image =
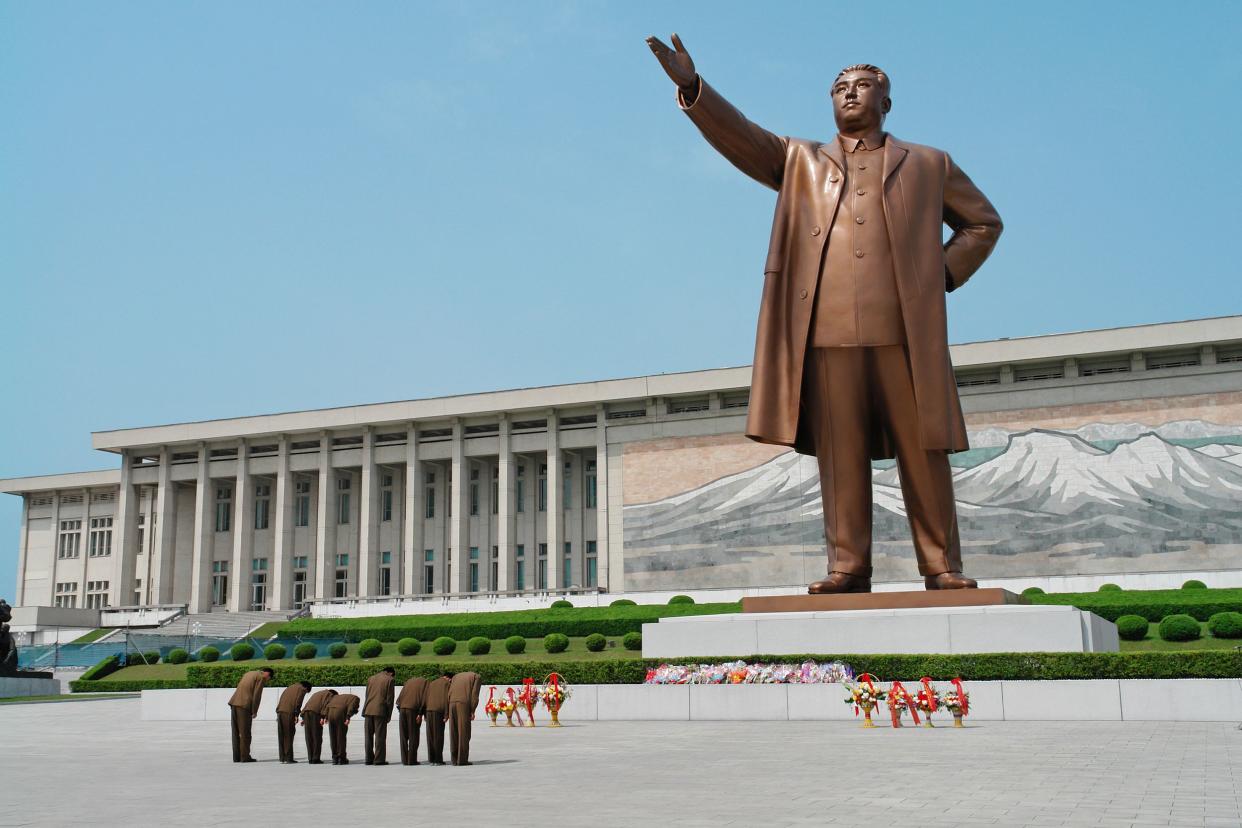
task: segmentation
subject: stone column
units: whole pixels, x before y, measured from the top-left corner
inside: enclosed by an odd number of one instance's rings
[[[20,538],[18,568],[16,587],[15,606],[24,606],[26,601],[26,574],[29,545],[29,537],[28,514],[30,507],[31,494],[27,493],[22,496],[20,523]],[[54,603],[55,582],[53,578],[50,596],[49,603]],[[54,545],[52,552],[52,559],[55,560],[58,552]]]
[[[407,428],[404,501],[405,505],[402,528],[403,538],[403,594],[421,593],[422,584],[420,579],[423,571],[423,522],[424,516],[423,473],[418,451],[418,430],[416,425],[410,424]]]
[[[116,561],[113,569],[115,576],[110,585],[110,605],[129,605],[133,594],[136,562],[136,550],[134,542],[137,532],[138,497],[132,485],[132,458],[127,450],[121,450],[121,460],[120,489],[118,494],[117,513],[119,520],[115,521],[114,534]]]
[[[289,439],[287,435],[280,435],[278,444],[273,557],[268,595],[270,607],[274,610],[289,610],[292,605],[292,556],[294,547],[293,518],[292,510],[294,481],[290,472],[289,449]]]
[[[148,600],[154,604],[172,603],[175,566],[175,486],[171,480],[171,451],[167,445],[160,449],[160,463],[154,508],[150,510],[154,542],[151,554],[153,559],[151,563],[152,583],[148,584]]]
[[[191,593],[188,610],[195,613],[211,611],[211,605],[213,543],[212,486],[209,474],[209,453],[205,443],[200,443],[198,453],[192,560]]]
[[[361,597],[376,595],[378,591],[379,552],[378,548],[379,532],[378,496],[376,482],[377,472],[374,461],[374,433],[372,428],[364,428],[361,467],[359,523],[359,569],[357,595]]]
[[[467,592],[469,585],[468,575],[469,515],[468,493],[469,489],[469,465],[465,458],[464,447],[464,425],[457,419],[453,424],[451,464],[452,484],[450,494],[452,505],[449,531],[451,552],[450,564],[451,570],[448,592]]]
[[[246,440],[240,440],[238,444],[236,467],[236,476],[233,499],[234,508],[232,526],[233,550],[232,554],[229,609],[234,612],[250,610],[250,592],[251,562],[253,555],[253,500],[248,465],[248,446]]]
[[[334,586],[335,516],[332,511],[334,488],[334,479],[331,462],[332,446],[331,432],[321,432],[318,475],[316,529],[316,550],[312,580],[313,597],[324,600],[334,597]]]
[[[564,533],[564,523],[562,481],[563,454],[559,444],[559,418],[556,411],[548,411],[547,422],[546,476],[547,566],[547,589],[552,590],[561,589]]]
[[[596,443],[596,534],[597,556],[597,586],[609,588],[608,495],[608,458],[606,409],[603,405],[597,405]]]
[[[514,467],[511,443],[511,424],[507,415],[501,415],[498,433],[498,503],[497,516],[498,582],[494,588],[499,591],[508,591],[514,589],[513,580],[516,529],[515,516]]]

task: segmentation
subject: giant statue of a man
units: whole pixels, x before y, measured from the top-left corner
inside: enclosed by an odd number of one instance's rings
[[[948,453],[969,447],[948,349],[945,294],[963,285],[988,257],[1003,227],[991,203],[944,151],[895,139],[881,128],[891,106],[889,77],[875,65],[853,65],[841,71],[830,88],[838,134],[825,142],[777,136],[749,121],[701,78],[677,34],[672,49],[653,36],[647,43],[677,87],[679,104],[711,145],[744,173],[778,192],[758,323],[746,436],[817,456],[829,563],[827,577],[808,586],[811,593],[868,592],[871,587],[871,459],[896,458],[919,568],[928,589],[974,588],[975,581],[964,577]],[[947,244],[942,240],[945,223],[954,231]]]

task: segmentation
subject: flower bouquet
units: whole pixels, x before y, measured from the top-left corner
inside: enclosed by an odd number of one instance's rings
[[[526,677],[523,681],[523,688],[516,698],[518,704],[525,708],[527,715],[527,726],[535,727],[533,712],[539,698],[538,692],[534,686],[534,680]]]
[[[874,677],[867,673],[858,676],[858,684],[845,683],[849,694],[844,701],[854,706],[855,717],[862,711],[864,716],[863,728],[870,728],[874,727],[871,717],[872,710],[886,697],[886,693],[874,685]]]
[[[894,681],[887,695],[887,700],[893,728],[902,728],[901,716],[906,710],[910,712],[916,726],[921,724],[915,699],[902,684],[900,681]]]
[[[490,717],[492,727],[497,726],[497,718],[499,711],[496,704],[494,696],[497,688],[494,686],[489,687],[489,696],[484,708],[485,713]]]
[[[923,713],[925,717],[924,726],[929,728],[934,727],[931,716],[943,703],[939,694],[932,683],[931,677],[924,677],[920,679],[921,686],[915,695],[915,702],[917,709]]]
[[[941,698],[941,705],[949,710],[954,719],[954,727],[958,728],[963,727],[963,717],[969,714],[969,695],[964,689],[959,678],[952,679],[953,689],[945,693]]]
[[[549,675],[540,691],[539,695],[550,714],[552,720],[548,727],[561,727],[558,716],[563,703],[571,695],[568,686],[562,684],[559,674],[554,672]]]
[[[507,720],[507,726],[513,727],[513,715],[517,706],[511,687],[507,694],[503,694],[495,703],[498,712],[504,714]]]

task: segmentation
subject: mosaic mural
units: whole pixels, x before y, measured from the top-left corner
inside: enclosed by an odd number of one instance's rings
[[[966,572],[976,577],[1147,572],[1231,568],[1242,558],[1242,393],[1090,405],[968,416],[972,450],[952,456]],[[750,442],[740,435],[657,440],[627,445],[623,457],[626,590],[721,586],[801,584],[822,576],[826,563],[818,476],[814,458]],[[878,580],[911,580],[918,576],[896,468],[891,460],[874,466],[874,563]]]

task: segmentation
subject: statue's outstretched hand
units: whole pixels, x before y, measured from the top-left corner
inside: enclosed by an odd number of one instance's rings
[[[694,86],[697,75],[694,63],[684,46],[679,36],[675,32],[671,38],[674,48],[671,49],[655,36],[648,37],[646,41],[651,50],[673,82],[683,89],[689,89]]]

